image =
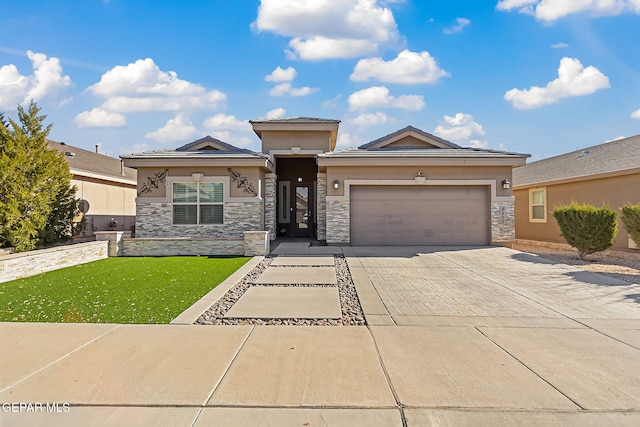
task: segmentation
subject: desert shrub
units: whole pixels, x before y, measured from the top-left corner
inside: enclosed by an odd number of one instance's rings
[[[621,220],[626,230],[633,241],[640,248],[640,204],[633,205],[627,204],[621,208],[622,213],[621,216]]]
[[[567,243],[578,250],[579,258],[583,260],[586,255],[605,250],[613,245],[617,232],[617,213],[608,207],[597,208],[591,205],[585,204],[580,205],[573,201],[571,204],[559,206],[554,209],[553,214],[561,230],[561,235],[566,239]]]

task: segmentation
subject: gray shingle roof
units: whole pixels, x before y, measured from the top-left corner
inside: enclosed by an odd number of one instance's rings
[[[136,170],[128,167],[124,167],[124,176],[122,173],[122,167],[121,160],[119,159],[69,145],[65,143],[61,143],[47,139],[48,148],[62,152],[71,169],[78,171],[83,171],[96,174],[105,175],[120,179],[124,178],[136,180],[137,174]]]
[[[525,154],[493,150],[461,147],[448,149],[442,148],[437,149],[419,148],[395,148],[365,149],[355,148],[319,154],[318,157],[333,158],[500,158],[529,157],[529,155]]]
[[[449,141],[443,139],[434,135],[412,126],[408,126],[404,128],[382,137],[368,143],[362,145],[357,148],[362,149],[366,149],[379,143],[385,140],[393,138],[406,132],[415,132],[429,139],[432,139],[452,148],[461,148],[461,147]]]
[[[564,180],[585,178],[590,176],[611,173],[640,168],[640,135],[635,136],[594,146],[530,163],[524,166],[514,169],[513,174],[513,186],[526,186]]]
[[[336,123],[342,122],[340,120],[332,119],[319,118],[309,117],[288,117],[286,118],[262,119],[254,120],[250,120],[249,123],[285,123],[308,124]]]

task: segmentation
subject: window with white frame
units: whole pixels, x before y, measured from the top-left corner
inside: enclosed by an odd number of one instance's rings
[[[529,216],[530,222],[547,222],[546,203],[546,188],[535,188],[529,190],[529,202],[530,207],[529,212]]]
[[[172,186],[173,218],[173,224],[223,224],[224,198],[223,187],[223,183],[209,182],[192,182],[188,183],[174,182]]]

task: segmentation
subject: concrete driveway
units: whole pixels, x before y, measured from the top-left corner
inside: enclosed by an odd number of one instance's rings
[[[503,248],[342,248],[369,326],[247,326],[39,324],[0,323],[0,426],[35,425],[326,426],[531,425],[640,425],[640,287],[544,260],[534,256]],[[20,404],[59,404],[57,412],[21,409]]]

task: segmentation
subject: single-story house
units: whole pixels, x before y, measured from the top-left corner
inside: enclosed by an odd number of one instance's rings
[[[640,203],[640,135],[600,144],[561,155],[530,163],[524,166],[514,169],[513,176],[516,216],[516,238],[551,242],[566,243],[552,214],[554,207],[572,202],[587,203],[599,207],[606,205],[618,212],[625,203],[636,204]],[[635,247],[620,221],[618,235],[613,249],[624,250]]]
[[[95,232],[112,230],[131,231],[135,224],[135,200],[137,192],[137,170],[125,166],[122,160],[69,145],[65,143],[48,140],[48,147],[61,152],[69,165],[72,176],[71,184],[77,187],[76,197],[80,198],[80,207],[83,212],[86,226],[80,237],[88,237],[93,236]]]
[[[242,251],[240,240],[250,232],[262,231],[270,241],[284,235],[313,238],[330,244],[363,245],[510,245],[514,239],[514,201],[510,185],[513,167],[523,165],[529,155],[462,147],[410,126],[354,149],[335,151],[340,120],[299,117],[293,118],[249,121],[262,143],[261,153],[245,150],[208,136],[173,150],[156,151],[122,156],[126,166],[138,169],[138,196],[136,200],[136,240],[140,246],[147,238],[157,254],[208,252],[204,239],[216,239],[231,252]],[[149,254],[139,247],[130,254]],[[175,240],[190,241],[176,247]],[[163,245],[165,252],[156,249]]]

